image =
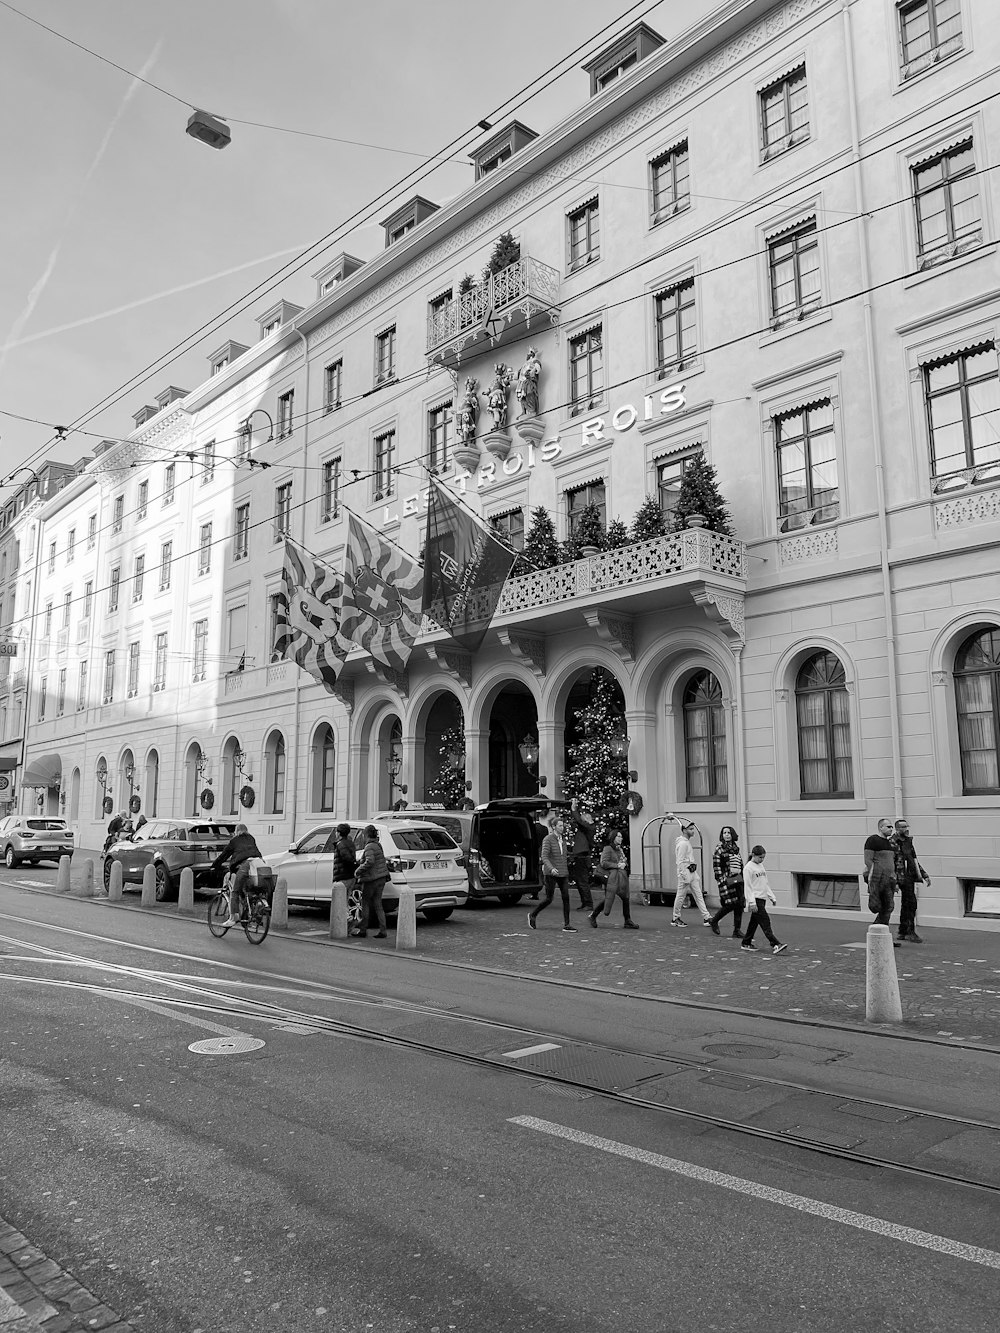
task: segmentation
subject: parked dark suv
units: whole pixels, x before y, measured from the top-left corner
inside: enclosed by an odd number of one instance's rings
[[[211,872],[210,864],[234,834],[235,822],[207,821],[203,819],[164,819],[156,818],[143,825],[130,840],[117,841],[109,848],[104,861],[104,885],[108,888],[112,863],[117,861],[122,865],[123,884],[141,883],[145,866],[152,863],[156,876],[156,898],[160,901],[177,896],[181,871],[189,866],[193,871],[195,888],[209,889],[221,886],[223,872]]]
[[[546,830],[544,822],[553,810],[569,809],[569,802],[540,796],[515,797],[489,802],[470,811],[445,810],[438,807],[411,804],[395,814],[383,812],[376,817],[380,820],[415,818],[436,823],[452,836],[464,851],[469,884],[469,899],[496,898],[505,903],[515,904],[526,894],[538,894],[541,890],[540,846]]]

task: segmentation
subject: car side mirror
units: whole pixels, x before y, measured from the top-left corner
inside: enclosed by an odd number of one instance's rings
[[[298,845],[293,843],[288,846],[288,852],[293,854],[297,853],[298,849]]]

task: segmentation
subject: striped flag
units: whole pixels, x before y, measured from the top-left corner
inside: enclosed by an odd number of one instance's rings
[[[341,576],[286,536],[284,546],[283,584],[276,597],[275,637],[272,646],[274,655],[293,660],[332,693],[347,654],[353,645],[341,632],[340,609],[343,587]]]
[[[371,653],[372,657],[393,670],[404,671],[415,638],[421,627],[423,572],[419,564],[399,548],[386,540],[373,528],[350,512],[340,632]]]

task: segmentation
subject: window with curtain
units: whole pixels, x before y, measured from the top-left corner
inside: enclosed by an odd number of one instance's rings
[[[964,642],[956,657],[954,675],[963,794],[1000,794],[1000,629],[994,627],[975,633]]]
[[[316,789],[319,811],[330,812],[334,810],[335,787],[335,743],[333,729],[328,724],[323,726],[317,735],[315,747],[315,767]]]
[[[684,690],[683,703],[686,781],[686,800],[724,799],[728,793],[726,753],[726,735],[725,712],[720,683],[711,671],[701,670],[692,676]]]
[[[795,698],[801,798],[806,799],[820,797],[848,798],[854,796],[850,732],[849,699],[843,666],[835,655],[825,651],[813,654],[803,664],[796,677]]]

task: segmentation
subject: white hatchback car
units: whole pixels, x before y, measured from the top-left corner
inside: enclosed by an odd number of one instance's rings
[[[348,821],[359,858],[365,842],[364,830],[370,823],[375,825],[391,877],[383,892],[383,904],[387,913],[396,913],[401,886],[415,890],[417,910],[429,921],[442,921],[451,916],[456,906],[464,906],[468,896],[468,880],[463,853],[452,837],[436,824],[416,819],[403,821],[397,816],[390,822],[377,819]],[[285,852],[269,854],[264,858],[278,876],[286,880],[289,901],[318,902],[330,901],[337,820],[313,828]],[[350,894],[349,915],[352,921],[358,918],[361,894],[360,886]]]
[[[0,855],[8,868],[13,869],[22,862],[38,864],[42,859],[58,863],[63,855],[72,857],[75,849],[74,834],[67,824],[66,820],[60,817],[11,815],[0,821]]]

